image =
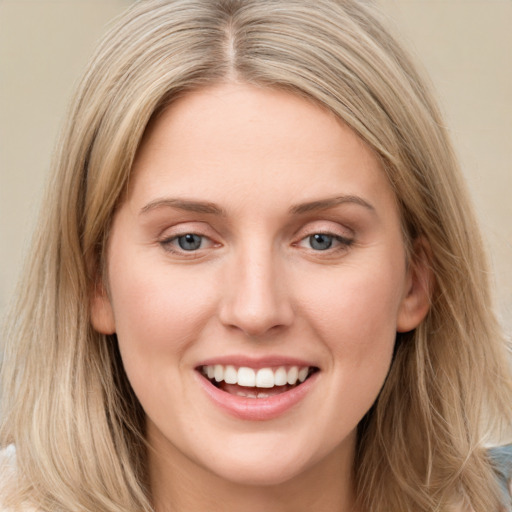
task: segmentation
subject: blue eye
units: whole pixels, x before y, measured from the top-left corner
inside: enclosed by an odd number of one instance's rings
[[[339,251],[343,251],[347,250],[354,240],[340,235],[327,233],[317,232],[303,238],[298,244],[300,246],[311,251],[318,252],[325,252],[329,254],[337,253]]]
[[[327,250],[331,248],[333,244],[334,236],[325,234],[318,233],[308,237],[309,243],[312,249],[316,250],[321,251]]]
[[[191,259],[203,257],[210,253],[210,250],[221,246],[221,244],[216,243],[208,236],[204,234],[191,231],[187,232],[183,230],[181,233],[170,234],[158,241],[159,244],[165,251],[175,255],[180,258],[186,258]]]
[[[200,248],[202,244],[203,237],[199,235],[191,233],[187,233],[189,234],[182,235],[176,238],[178,244],[181,249],[185,251],[194,251]]]
[[[325,251],[331,248],[335,237],[331,235],[327,235],[323,233],[316,233],[309,237],[309,243],[312,249],[316,251]]]

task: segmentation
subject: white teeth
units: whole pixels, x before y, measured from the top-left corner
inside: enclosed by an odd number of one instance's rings
[[[298,373],[298,378],[300,382],[304,382],[308,375],[309,369],[305,367],[303,368],[301,368]]]
[[[245,367],[241,367],[238,371],[238,379],[237,384],[241,386],[248,387],[256,387],[256,375],[254,370],[250,368]]]
[[[248,392],[239,391],[235,394],[238,396],[246,398],[254,398],[252,399],[261,398],[268,398],[270,395],[266,393],[260,392],[257,393],[248,391]]]
[[[287,384],[287,372],[285,368],[284,367],[280,367],[275,371],[274,376],[274,384],[277,386],[282,386]]]
[[[295,384],[298,378],[298,367],[294,366],[289,369],[287,375],[287,380],[288,384],[292,385]]]
[[[235,394],[238,396],[246,398],[257,398],[257,396],[255,393],[251,393],[240,391],[239,391]]]
[[[208,379],[229,384],[237,384],[243,387],[272,388],[276,386],[294,385],[298,382],[303,383],[308,376],[310,368],[306,367],[291,366],[288,369],[282,366],[275,369],[271,368],[261,368],[257,370],[247,367],[241,367],[237,370],[235,366],[231,365],[224,366],[219,364],[202,367],[202,372]],[[266,393],[258,393],[257,396],[252,393],[239,392],[240,396],[253,397],[251,398],[263,397],[267,397]]]
[[[223,380],[224,380],[224,369],[222,365],[215,365],[214,370],[214,377],[217,383]]]
[[[236,384],[238,379],[238,373],[234,366],[229,365],[225,367],[224,376],[224,381],[229,384]]]
[[[256,375],[256,387],[263,388],[270,388],[274,387],[274,372],[269,368],[263,368],[259,369]]]

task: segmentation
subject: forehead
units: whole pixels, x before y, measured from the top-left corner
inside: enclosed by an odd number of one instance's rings
[[[150,123],[134,163],[130,195],[158,196],[162,189],[171,189],[175,194],[190,195],[198,192],[215,202],[219,195],[229,197],[240,195],[244,197],[253,196],[262,199],[272,190],[294,191],[297,201],[315,200],[318,196],[331,195],[338,186],[344,194],[369,193],[392,193],[386,178],[375,155],[357,135],[331,112],[297,95],[287,92],[243,84],[222,84],[189,93],[177,100]]]

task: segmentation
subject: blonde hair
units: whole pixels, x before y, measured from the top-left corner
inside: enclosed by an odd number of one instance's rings
[[[6,331],[2,377],[0,444],[16,446],[19,479],[6,496],[6,505],[29,501],[44,511],[152,511],[145,467],[144,414],[124,374],[115,336],[102,336],[92,329],[89,319],[89,298],[104,270],[105,247],[112,217],[128,184],[132,163],[148,122],[178,96],[187,91],[228,80],[287,90],[324,106],[350,126],[378,156],[397,196],[411,265],[425,257],[436,279],[428,317],[414,332],[398,335],[392,368],[377,401],[360,424],[354,474],[358,496],[365,511],[448,511],[455,504],[477,512],[499,510],[500,495],[483,444],[494,437],[510,433],[512,392],[504,340],[491,310],[486,262],[480,236],[442,119],[425,83],[402,48],[394,41],[376,9],[364,0],[150,0],[137,2],[120,18],[98,48],[80,86],[61,140],[25,275]]]

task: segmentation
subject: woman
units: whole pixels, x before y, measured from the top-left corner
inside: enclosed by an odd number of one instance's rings
[[[491,310],[483,249],[458,168],[436,106],[418,73],[371,6],[361,1],[149,0],[135,4],[103,40],[79,89],[60,148],[27,273],[7,332],[3,369],[2,444],[9,452],[3,495],[5,507],[30,506],[38,510],[140,511],[255,510],[390,511],[506,510],[511,501],[499,486],[506,483],[507,452],[485,450],[487,443],[510,436],[510,377],[503,339]]]

